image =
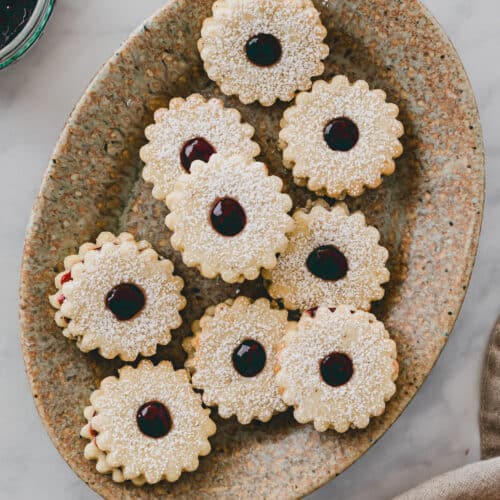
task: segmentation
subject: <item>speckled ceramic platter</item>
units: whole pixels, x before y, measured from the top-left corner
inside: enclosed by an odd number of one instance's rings
[[[22,345],[33,394],[42,419],[58,450],[77,474],[104,498],[155,498],[174,495],[182,498],[293,497],[306,494],[339,474],[364,453],[398,417],[427,376],[449,336],[466,291],[475,256],[482,213],[484,184],[482,136],[475,101],[466,75],[454,49],[434,19],[417,0],[328,0],[315,2],[329,33],[327,41],[331,47],[324,78],[340,73],[367,80],[371,85],[386,90],[390,101],[399,104],[406,131],[404,155],[397,161],[397,173],[385,180],[381,188],[347,201],[352,208],[361,208],[382,234],[382,242],[390,251],[391,280],[384,299],[373,308],[397,342],[401,372],[396,395],[382,417],[373,420],[367,429],[339,435],[333,432],[317,433],[311,426],[295,424],[289,411],[264,424],[256,423],[243,427],[232,420],[218,420],[218,433],[212,440],[214,453],[203,459],[197,472],[184,474],[177,483],[142,487],[113,483],[109,477],[96,473],[94,465],[83,458],[84,441],[77,436],[84,421],[82,410],[100,379],[114,372],[121,363],[82,353],[57,330],[47,298],[64,257],[103,230],[126,230],[153,242],[156,249],[173,260],[185,281],[188,306],[184,312],[185,326],[200,315],[205,307],[241,293],[257,296],[265,292],[260,281],[234,286],[200,278],[197,271],[186,269],[169,244],[169,234],[163,223],[166,210],[162,203],[153,200],[149,187],[140,178],[139,148],[144,142],[143,128],[152,121],[152,112],[175,96],[186,96],[196,91],[208,96],[221,94],[203,72],[196,45],[202,20],[210,14],[211,0],[173,0],[138,29],[100,71],[73,112],[57,144],[34,208],[28,231],[22,267],[21,306]],[[281,103],[269,108],[242,105],[234,98],[223,99],[240,110],[245,120],[255,127],[263,158],[273,173],[282,177],[297,206],[304,205],[310,194],[292,184],[289,172],[282,167],[277,143],[278,123],[286,105]],[[161,350],[155,359],[173,358],[178,366],[183,360],[178,340],[187,334],[187,325],[179,331],[172,346]]]

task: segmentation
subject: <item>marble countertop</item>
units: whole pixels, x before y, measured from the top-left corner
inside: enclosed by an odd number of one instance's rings
[[[3,242],[0,249],[0,303],[3,333],[0,337],[0,392],[3,410],[0,414],[0,497],[12,499],[93,499],[97,497],[68,467],[52,445],[41,424],[32,401],[21,356],[17,308],[18,272],[25,230],[31,207],[53,146],[73,106],[98,68],[137,25],[163,4],[165,0],[58,0],[53,18],[41,42],[18,64],[0,73],[0,165],[5,175],[0,183],[0,237]],[[478,409],[481,369],[486,343],[500,309],[500,237],[495,220],[500,214],[500,169],[494,167],[500,162],[500,145],[496,143],[500,110],[500,66],[494,63],[500,52],[500,34],[498,27],[500,4],[497,0],[424,0],[454,42],[469,74],[478,100],[484,131],[488,169],[485,217],[477,261],[469,291],[453,334],[430,376],[404,414],[379,442],[345,473],[312,495],[312,499],[386,499],[434,475],[479,459]]]

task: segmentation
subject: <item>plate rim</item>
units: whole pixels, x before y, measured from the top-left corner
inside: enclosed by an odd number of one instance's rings
[[[485,178],[485,162],[484,139],[477,100],[469,76],[457,51],[444,29],[431,12],[421,1],[416,0],[424,16],[433,24],[439,39],[447,45],[448,55],[454,58],[452,63],[465,83],[464,92],[473,105],[475,113],[474,127],[480,161],[474,167],[480,174],[477,192],[479,197],[478,210],[474,215],[474,229],[470,236],[470,245],[468,253],[464,260],[463,288],[456,292],[457,306],[451,321],[450,335],[452,334],[469,288],[473,270],[477,255],[484,212],[486,183]],[[29,350],[24,338],[29,320],[26,316],[23,306],[24,298],[29,295],[28,291],[27,278],[31,272],[26,264],[29,258],[28,246],[36,231],[36,223],[40,219],[46,202],[43,195],[50,176],[56,168],[50,160],[42,178],[41,184],[31,210],[25,233],[20,270],[19,303],[20,338],[25,369],[34,403],[44,428],[57,451],[71,470],[97,494],[102,495],[102,491],[90,484],[71,466],[67,457],[59,443],[41,402],[36,396],[36,381],[30,368],[31,363]],[[139,24],[98,70],[78,100],[65,123],[50,157],[51,160],[58,155],[64,144],[74,117],[78,115],[80,108],[85,105],[89,97],[89,92],[105,78],[111,66],[125,49],[140,35],[144,24],[152,22],[179,0],[167,0],[164,5]],[[381,433],[365,450],[355,456],[346,467],[339,472],[333,471],[324,481],[313,484],[299,493],[301,497],[314,492],[348,469],[362,457],[394,424],[403,414],[429,376],[440,357],[447,342],[442,345],[436,357],[412,396],[406,402],[399,413]]]

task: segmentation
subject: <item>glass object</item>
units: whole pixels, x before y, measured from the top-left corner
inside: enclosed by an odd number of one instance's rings
[[[33,45],[40,37],[54,8],[55,0],[0,0],[0,70],[4,68],[22,57]]]

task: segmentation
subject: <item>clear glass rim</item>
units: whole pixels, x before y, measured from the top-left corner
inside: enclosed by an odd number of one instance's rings
[[[23,56],[33,45],[40,37],[52,13],[55,2],[55,0],[39,0],[31,17],[26,25],[18,35],[8,44],[4,48],[0,50],[0,70],[8,66]]]

